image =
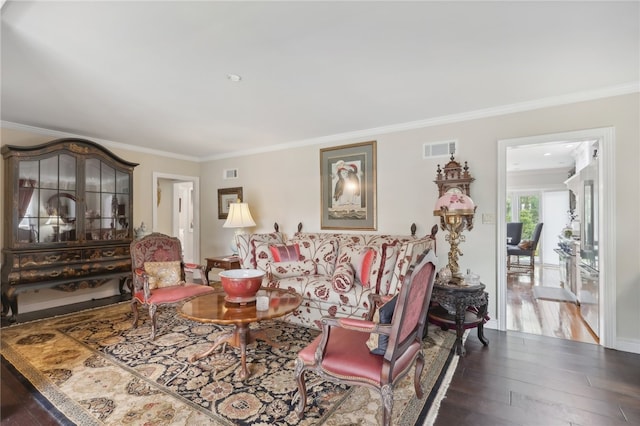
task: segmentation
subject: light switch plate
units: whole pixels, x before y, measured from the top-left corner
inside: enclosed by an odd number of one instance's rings
[[[483,213],[482,216],[482,223],[485,224],[495,224],[495,218],[494,214],[488,213]]]

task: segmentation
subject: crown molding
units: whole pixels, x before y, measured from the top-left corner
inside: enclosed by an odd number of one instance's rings
[[[536,100],[471,111],[393,125],[372,128],[273,145],[265,147],[205,157],[198,157],[163,151],[107,140],[30,126],[5,121],[1,122],[3,127],[57,137],[75,137],[89,139],[104,145],[108,147],[196,162],[204,162],[245,156],[302,147],[362,138],[368,138],[378,135],[411,130],[510,114],[544,108],[636,93],[640,92],[640,81],[627,83],[595,90],[545,98]]]
[[[504,115],[550,107],[630,94],[640,92],[640,81],[594,90],[559,96],[544,98],[532,101],[506,105],[427,119],[373,128],[303,140],[250,150],[236,152],[204,158],[200,161],[210,161],[276,151],[319,144],[362,138],[369,138],[376,135],[412,130],[459,122]]]

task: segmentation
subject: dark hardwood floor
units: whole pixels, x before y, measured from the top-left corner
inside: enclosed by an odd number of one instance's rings
[[[507,274],[507,332],[485,329],[485,335],[490,341],[488,347],[483,347],[472,330],[465,345],[468,354],[461,358],[435,423],[436,426],[529,425],[593,425],[598,426],[621,425],[640,425],[640,355],[606,349],[596,344],[598,340],[580,316],[579,307],[572,303],[534,299],[533,289],[535,285],[559,286],[559,273],[556,267],[537,267],[533,277],[527,274]]]
[[[465,345],[467,353],[460,361],[435,422],[435,426],[530,425],[640,425],[640,355],[606,349],[598,345],[512,331],[502,332],[485,328],[485,336],[490,340],[489,347],[483,347],[472,330]],[[55,413],[47,410],[34,398],[27,385],[3,362],[0,369],[0,424],[5,425],[45,425],[64,424],[55,419]],[[77,310],[120,301],[119,296],[32,314],[24,319],[63,314],[72,309]]]
[[[640,425],[640,355],[607,349],[597,345],[549,337],[509,331],[505,332],[485,329],[485,335],[491,342],[484,348],[472,331],[466,342],[467,355],[461,358],[435,422],[435,426],[530,425],[595,425],[599,426]]]

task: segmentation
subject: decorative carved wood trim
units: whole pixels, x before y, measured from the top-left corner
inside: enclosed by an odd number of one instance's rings
[[[459,162],[455,161],[452,153],[449,163],[447,163],[442,170],[438,163],[437,174],[437,178],[433,181],[437,184],[439,191],[439,198],[451,188],[459,188],[464,193],[470,197],[470,185],[475,179],[470,174],[468,165],[465,160],[464,167],[462,167]]]

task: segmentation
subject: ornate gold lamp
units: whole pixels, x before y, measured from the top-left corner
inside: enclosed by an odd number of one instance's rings
[[[434,208],[434,216],[440,216],[440,228],[448,232],[445,238],[450,245],[450,250],[448,254],[448,267],[455,281],[463,280],[459,269],[458,259],[462,252],[459,248],[459,243],[465,241],[465,237],[461,232],[473,229],[473,219],[476,208],[475,204],[469,195],[470,183],[476,180],[469,174],[467,162],[463,167],[451,156],[450,160],[442,170],[438,164],[437,178],[434,182],[438,185],[439,197]]]
[[[449,231],[445,238],[450,245],[450,250],[448,254],[448,266],[454,279],[461,277],[458,262],[458,258],[462,253],[458,246],[460,242],[465,242],[465,237],[462,233],[465,229],[470,231],[473,227],[473,218],[475,213],[476,207],[472,199],[457,188],[450,188],[443,196],[438,199],[434,209],[434,216],[440,216],[440,225],[442,230]]]

